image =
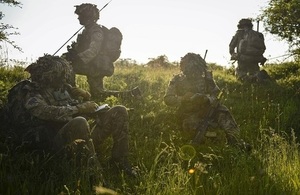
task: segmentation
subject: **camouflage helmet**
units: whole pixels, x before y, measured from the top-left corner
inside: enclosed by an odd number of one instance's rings
[[[29,65],[25,70],[26,71],[30,73],[31,79],[33,81],[42,84],[48,85],[56,81],[58,81],[69,80],[71,76],[71,71],[72,71],[71,67],[68,62],[64,59],[57,56],[53,56],[46,53],[43,57],[39,57],[37,61]]]
[[[99,19],[99,8],[98,10],[97,5],[92,4],[88,3],[84,3],[80,5],[76,5],[75,8],[76,6],[75,14],[84,16],[85,17],[93,20],[96,21]]]
[[[253,27],[253,25],[251,19],[245,18],[244,18],[240,20],[237,26],[239,30],[240,29],[246,27],[248,27],[252,29]]]
[[[205,60],[198,54],[192,53],[188,53],[183,57],[181,58],[180,65],[180,69],[184,72],[191,70],[198,70],[204,72],[206,70],[207,66]]]

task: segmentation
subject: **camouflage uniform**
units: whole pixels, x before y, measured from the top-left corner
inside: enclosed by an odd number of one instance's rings
[[[128,114],[125,106],[115,106],[106,111],[101,113],[98,117],[96,126],[93,132],[90,132],[90,128],[86,118],[82,117],[94,112],[97,107],[96,103],[89,101],[81,102],[76,99],[75,94],[72,90],[67,90],[64,83],[69,74],[69,69],[67,61],[57,57],[47,55],[39,58],[37,62],[30,65],[26,69],[31,75],[32,82],[28,84],[27,89],[28,91],[25,98],[25,108],[31,117],[31,121],[25,121],[26,124],[21,124],[27,129],[20,129],[18,133],[20,134],[23,142],[30,142],[41,149],[52,150],[56,151],[61,149],[65,146],[79,139],[84,140],[88,148],[93,152],[94,148],[90,141],[91,137],[95,139],[96,149],[98,149],[105,138],[112,134],[114,140],[114,144],[112,154],[112,159],[126,159],[128,154]]]
[[[235,34],[232,38],[229,45],[229,51],[232,60],[237,60],[238,64],[238,65],[236,69],[236,76],[238,80],[245,81],[254,82],[255,80],[256,74],[258,74],[260,70],[259,65],[259,63],[263,64],[266,60],[262,55],[254,56],[250,56],[242,54],[239,51],[239,47],[240,41],[244,38],[244,34],[248,31],[252,31],[253,25],[250,19],[241,19],[238,25],[238,29]],[[264,39],[263,34],[259,33],[262,37],[262,39]],[[264,45],[264,50],[266,49]]]
[[[175,75],[173,79],[170,82],[164,97],[164,102],[169,106],[177,107],[178,109],[177,116],[182,126],[183,131],[192,137],[196,135],[196,130],[199,124],[204,118],[212,102],[215,101],[220,90],[214,81],[211,72],[206,71],[206,64],[200,55],[189,53],[184,57],[183,57],[180,64],[183,74]],[[219,105],[214,115],[213,121],[221,128],[224,129],[229,143],[236,143],[239,136],[239,129],[234,119],[225,105]],[[196,102],[192,100],[195,94],[201,94],[208,98],[202,102]]]

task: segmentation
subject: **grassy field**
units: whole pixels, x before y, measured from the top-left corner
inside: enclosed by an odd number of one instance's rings
[[[134,108],[130,113],[130,160],[140,169],[140,179],[134,179],[127,176],[110,167],[107,162],[110,156],[111,140],[107,140],[103,148],[103,152],[99,158],[103,168],[102,172],[105,179],[106,189],[102,188],[100,183],[96,188],[96,194],[180,195],[217,194],[235,195],[296,194],[300,194],[300,165],[299,146],[297,138],[300,134],[300,64],[294,63],[272,64],[263,67],[275,81],[263,85],[251,84],[243,85],[236,80],[231,69],[223,69],[217,66],[212,66],[215,81],[224,92],[222,101],[231,111],[240,127],[242,138],[254,146],[250,154],[226,145],[223,131],[216,129],[217,138],[205,140],[205,144],[193,147],[188,142],[182,135],[173,114],[175,110],[166,106],[163,102],[163,97],[169,81],[173,75],[179,72],[178,66],[170,68],[137,66],[116,67],[115,74],[111,77],[105,79],[107,89],[124,90],[139,86],[143,93],[143,99],[139,100],[110,97],[98,103],[107,103],[111,105],[122,104],[129,108]],[[6,149],[6,145],[2,144],[0,159],[0,194],[94,194],[90,181],[90,173],[99,174],[74,160],[66,160],[47,154],[23,153]],[[21,67],[9,68],[1,67],[0,72],[0,105],[4,105],[6,101],[7,90],[18,81],[28,76]],[[78,85],[83,88],[88,89],[85,77],[78,76]]]

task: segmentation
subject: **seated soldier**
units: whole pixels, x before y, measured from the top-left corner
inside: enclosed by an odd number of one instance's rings
[[[128,160],[128,116],[127,109],[121,105],[108,108],[104,111],[98,117],[97,123],[92,133],[91,131],[86,116],[95,112],[99,106],[94,102],[89,100],[90,94],[84,90],[76,87],[71,87],[66,81],[70,75],[70,70],[69,63],[65,60],[57,56],[45,55],[27,67],[25,70],[30,73],[30,79],[23,88],[25,96],[21,103],[24,108],[24,112],[21,119],[14,117],[15,126],[20,128],[14,128],[15,134],[18,135],[17,144],[29,143],[31,149],[35,149],[50,152],[57,152],[79,139],[83,141],[92,155],[95,155],[95,149],[99,151],[99,146],[108,136],[112,135],[114,141],[112,151],[112,161],[121,169],[130,175],[135,176],[136,172],[132,168]],[[16,110],[8,110],[10,116],[19,116]]]
[[[218,103],[217,97],[220,90],[213,80],[212,73],[207,70],[207,66],[205,61],[199,54],[189,53],[180,59],[180,67],[182,74],[175,75],[173,79],[170,82],[164,97],[164,101],[166,105],[176,107],[178,108],[177,116],[184,132],[194,138],[192,143],[198,144],[202,143],[206,132],[205,128],[198,131],[199,125],[208,120],[215,123],[225,131],[228,143],[234,145],[240,145],[240,130],[233,117],[227,107]],[[211,116],[207,117],[208,111]],[[212,112],[209,111],[213,108]]]

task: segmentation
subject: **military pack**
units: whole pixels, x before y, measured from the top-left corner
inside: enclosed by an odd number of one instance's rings
[[[10,125],[17,126],[21,126],[25,124],[26,122],[30,121],[31,116],[30,115],[26,110],[24,106],[25,97],[29,91],[29,84],[32,82],[26,79],[21,81],[11,88],[8,93],[7,99],[7,103],[5,108],[8,120],[10,121],[6,121],[12,124]]]
[[[123,36],[119,29],[115,27],[113,27],[109,29],[107,27],[103,26],[101,26],[102,29],[104,33],[104,42],[103,47],[102,49],[104,54],[108,55],[111,61],[114,62],[120,57],[121,51],[121,45],[123,37]]]
[[[243,55],[252,56],[262,56],[266,49],[264,41],[264,37],[262,33],[252,30],[247,30],[249,31],[245,31],[243,37],[240,41],[238,47],[238,53]]]

